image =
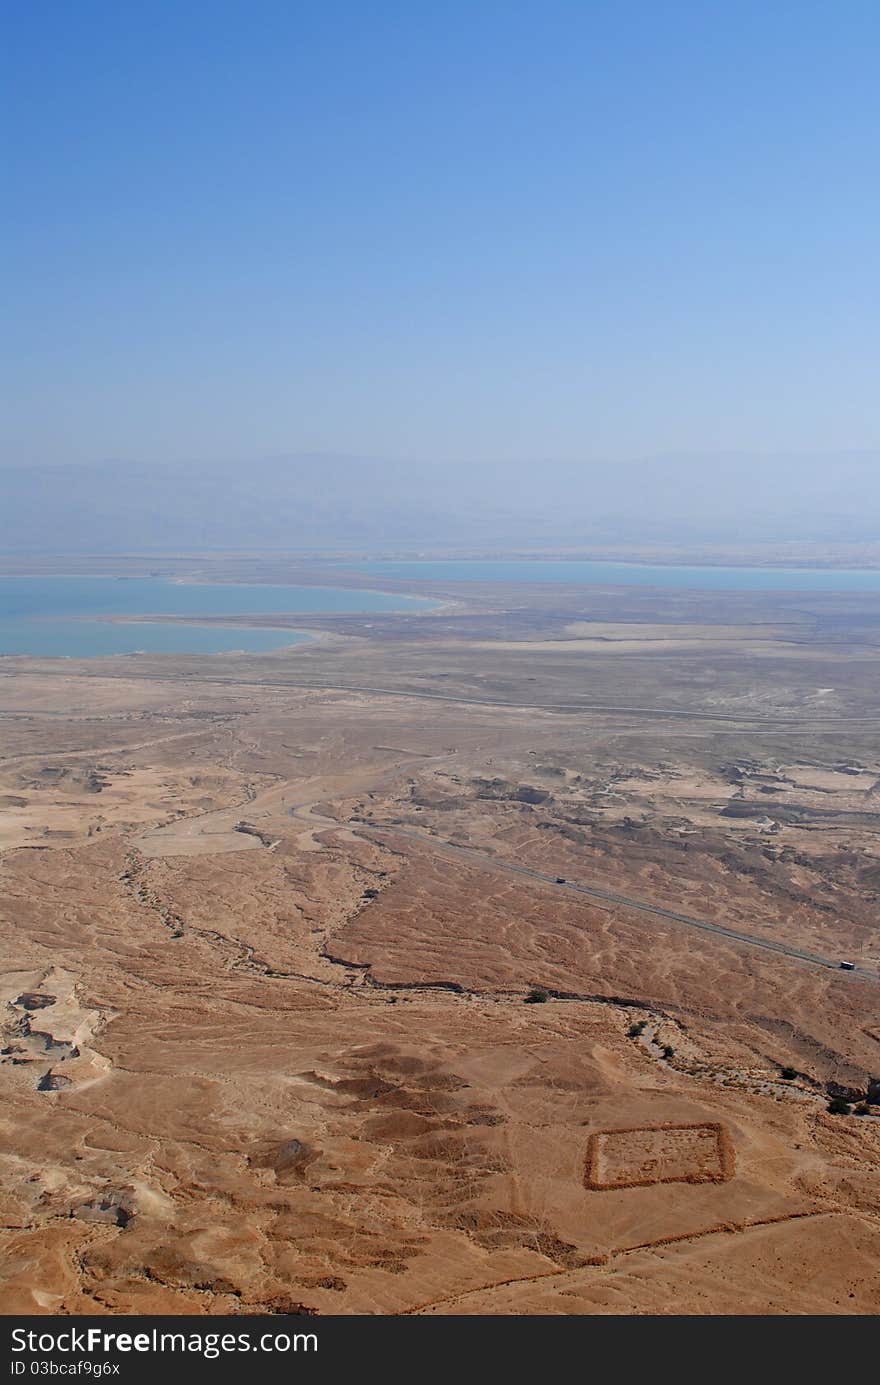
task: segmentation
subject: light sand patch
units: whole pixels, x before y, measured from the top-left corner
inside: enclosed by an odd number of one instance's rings
[[[185,809],[244,795],[240,776],[220,775],[210,769],[200,773],[198,769],[185,774],[160,767],[133,768],[120,771],[100,765],[94,772],[71,771],[61,765],[56,776],[47,775],[42,782],[36,775],[24,784],[20,773],[10,785],[11,773],[7,772],[6,792],[0,793],[0,851],[26,846],[67,847],[95,837],[113,827],[153,823]],[[88,790],[89,781],[98,787]]]
[[[110,1062],[90,1045],[102,1021],[101,1012],[83,1006],[78,995],[78,977],[73,973],[53,966],[43,974],[26,976],[27,985],[22,987],[23,973],[13,972],[0,977],[0,995],[6,1003],[2,1029],[3,1044],[0,1060],[17,1068],[43,1093],[74,1087],[82,1088],[103,1077],[110,1069]]]
[[[471,641],[470,649],[503,652],[525,652],[591,653],[605,655],[646,654],[661,654],[692,652],[720,655],[731,652],[732,647],[738,653],[762,657],[774,654],[793,655],[792,646],[783,641],[746,640],[733,642],[714,635],[691,639],[679,637],[662,639],[646,638],[574,638],[559,640],[489,641]]]
[[[643,641],[660,642],[668,640],[700,641],[708,639],[727,641],[785,640],[788,632],[784,626],[772,625],[765,626],[697,623],[647,623],[574,621],[564,627],[567,634],[609,641],[638,639]]]

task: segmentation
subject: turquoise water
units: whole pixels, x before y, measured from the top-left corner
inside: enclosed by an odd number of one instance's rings
[[[316,587],[174,583],[155,579],[0,577],[0,655],[30,655],[84,657],[140,651],[167,653],[215,653],[232,650],[261,651],[295,645],[310,638],[293,630],[235,627],[234,618],[241,615],[346,612],[374,612],[428,608],[432,603],[385,593]],[[163,616],[228,616],[230,624],[221,626],[150,623],[115,624],[88,617]]]
[[[309,637],[299,632],[276,629],[249,629],[240,627],[175,625],[143,622],[127,625],[90,621],[36,619],[0,621],[0,655],[28,655],[48,657],[90,657],[141,652],[158,653],[209,654],[237,650],[253,652],[282,648],[307,641]]]
[[[880,570],[867,570],[674,566],[583,561],[423,560],[358,563],[358,572],[401,579],[456,581],[567,583],[741,591],[880,592]]]

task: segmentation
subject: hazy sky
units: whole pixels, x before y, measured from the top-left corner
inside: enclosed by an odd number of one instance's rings
[[[880,447],[880,83],[880,7],[875,0],[572,0],[209,2],[14,0],[4,6],[6,169],[6,413],[2,451],[9,462],[240,458],[322,451],[430,459],[627,457],[667,452],[875,449]]]

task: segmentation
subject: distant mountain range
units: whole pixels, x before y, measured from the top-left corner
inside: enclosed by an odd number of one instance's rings
[[[831,457],[670,457],[616,464],[546,462],[442,467],[370,458],[304,455],[239,464],[172,466],[118,463],[0,468],[0,550],[11,552],[105,553],[234,549],[388,548],[403,545],[576,545],[582,543],[827,541],[867,541],[880,537],[880,453]]]

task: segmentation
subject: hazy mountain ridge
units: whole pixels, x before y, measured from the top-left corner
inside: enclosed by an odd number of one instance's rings
[[[308,455],[243,464],[194,464],[184,468],[107,462],[85,465],[5,467],[1,472],[0,548],[11,551],[118,552],[137,550],[375,546],[395,544],[561,544],[577,542],[831,540],[859,541],[875,538],[880,530],[880,454],[852,456],[763,458],[743,457],[664,458],[616,464],[546,462],[446,467],[380,459]]]

